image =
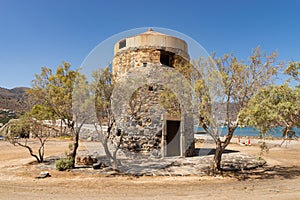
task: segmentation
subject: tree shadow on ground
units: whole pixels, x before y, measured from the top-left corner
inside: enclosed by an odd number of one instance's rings
[[[226,176],[236,178],[239,180],[251,180],[258,179],[256,180],[271,179],[277,178],[288,179],[292,179],[300,177],[300,166],[296,166],[288,167],[276,165],[277,166],[266,166],[268,165],[252,170],[244,170],[232,172],[223,172],[223,175]]]
[[[42,165],[49,166],[55,164],[55,162],[61,158],[61,156],[48,156],[50,157],[45,157],[43,162],[41,163],[39,163],[35,160],[28,163],[26,164],[29,165]]]
[[[213,148],[196,148],[195,151],[195,156],[201,156],[214,155],[215,153],[215,149]],[[235,150],[225,149],[223,153],[223,154],[236,153],[240,151]]]

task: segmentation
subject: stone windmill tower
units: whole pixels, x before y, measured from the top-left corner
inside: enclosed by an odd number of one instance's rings
[[[176,97],[174,101],[165,103],[165,105],[169,105],[174,104],[173,109],[176,114],[172,114],[159,103],[163,93],[170,92],[177,84],[180,88],[180,81],[185,78],[189,81],[189,73],[190,60],[187,43],[181,39],[154,31],[150,28],[148,31],[137,35],[120,40],[114,46],[113,71],[116,81],[127,76],[133,70],[139,70],[139,73],[134,76],[138,78],[141,76],[148,77],[152,75],[153,83],[148,83],[138,88],[132,95],[139,104],[138,106],[129,102],[128,110],[139,110],[133,111],[134,117],[128,117],[126,121],[128,129],[128,136],[125,140],[124,147],[133,151],[151,152],[152,150],[156,150],[156,155],[167,156],[191,156],[194,151],[194,143],[193,120],[191,116],[183,112],[182,105],[186,102],[181,99],[181,103]],[[178,73],[183,74],[182,78],[173,85],[166,85],[175,80],[172,78],[168,82],[164,82],[166,78],[160,76],[170,73],[174,74],[174,70]],[[179,96],[184,92],[178,90]]]

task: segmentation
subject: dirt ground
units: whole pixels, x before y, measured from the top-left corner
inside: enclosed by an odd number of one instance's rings
[[[4,141],[0,141],[0,199],[20,199],[24,200],[43,199],[67,199],[65,200],[87,199],[170,199],[174,200],[179,199],[286,199],[300,199],[300,141],[297,141],[287,147],[272,147],[269,152],[263,157],[267,160],[268,165],[260,169],[234,174],[230,173],[215,177],[207,176],[163,177],[139,177],[117,176],[102,175],[89,173],[69,172],[62,172],[50,170],[51,177],[43,179],[35,179],[41,171],[36,165],[29,164],[33,159],[26,150],[20,147],[15,147]],[[49,141],[46,145],[46,157],[64,154],[68,147],[69,141]],[[237,144],[231,144],[227,149],[237,150],[243,153],[254,155],[258,155],[259,151],[259,147],[255,145],[251,146],[241,146]]]

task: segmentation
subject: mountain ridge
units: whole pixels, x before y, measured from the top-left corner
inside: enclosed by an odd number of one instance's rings
[[[10,89],[0,87],[0,109],[6,109],[17,112],[23,110],[21,109],[25,106],[21,103],[27,98],[26,91],[28,89],[30,88],[26,87],[17,87]]]

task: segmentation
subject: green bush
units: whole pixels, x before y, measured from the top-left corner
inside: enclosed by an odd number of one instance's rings
[[[60,171],[64,171],[72,168],[73,158],[62,158],[56,161],[56,169]]]
[[[59,139],[64,140],[72,140],[73,138],[73,136],[67,135],[62,135],[64,136],[60,136]]]

